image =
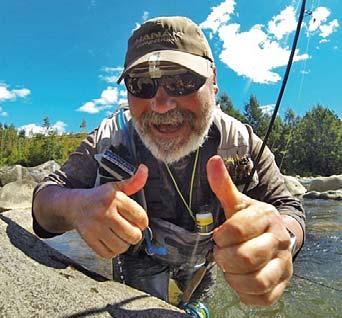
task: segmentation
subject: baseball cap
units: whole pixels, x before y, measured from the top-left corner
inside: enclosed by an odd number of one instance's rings
[[[125,59],[124,69],[117,82],[119,83],[128,72],[138,65],[145,63],[150,67],[157,68],[162,62],[172,63],[188,69],[198,74],[207,78],[212,74],[212,66],[214,62],[213,56],[207,40],[200,28],[193,21],[185,17],[175,16],[173,17],[159,17],[148,20],[137,29],[133,33],[128,42],[128,46]]]

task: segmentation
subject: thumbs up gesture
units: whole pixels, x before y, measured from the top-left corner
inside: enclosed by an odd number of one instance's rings
[[[129,197],[143,188],[146,182],[148,175],[148,170],[146,166],[140,165],[136,173],[130,178],[126,180],[118,182],[110,182],[95,188],[78,190],[79,198],[80,196],[79,204],[80,208],[74,213],[73,220],[73,227],[77,230],[88,245],[100,256],[106,258],[111,258],[126,251],[131,244],[137,244],[142,238],[142,232],[148,225],[148,218],[144,209],[135,201]]]
[[[215,241],[214,254],[215,261],[223,271],[226,282],[238,293],[241,301],[247,304],[259,306],[269,306],[278,300],[283,293],[286,286],[293,273],[292,256],[289,248],[290,244],[290,237],[283,222],[282,218],[274,206],[252,199],[238,191],[231,179],[222,159],[218,156],[214,156],[207,162],[207,176],[211,188],[219,200],[224,210],[226,221],[213,232],[213,240]]]

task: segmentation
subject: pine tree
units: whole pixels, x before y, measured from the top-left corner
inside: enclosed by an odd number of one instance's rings
[[[245,122],[246,120],[244,116],[236,109],[235,108],[231,100],[226,93],[223,93],[222,95],[217,98],[217,105],[218,103],[221,107],[222,111],[240,121]]]

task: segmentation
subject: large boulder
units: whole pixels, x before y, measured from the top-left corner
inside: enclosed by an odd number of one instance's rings
[[[122,284],[107,280],[100,276],[86,270],[47,245],[30,232],[30,226],[32,222],[29,211],[9,211],[0,214],[0,317],[18,318],[35,317],[69,317],[109,317],[131,318],[135,317],[148,318],[178,318],[187,316],[178,309],[156,298]]]
[[[296,177],[290,176],[284,176],[285,184],[290,193],[295,196],[299,196],[304,194],[307,191],[305,187],[300,183]]]
[[[23,167],[20,165],[15,165],[13,166],[5,166],[0,168],[0,185],[3,186],[9,183],[17,181],[26,181],[31,182],[29,181],[34,181],[34,179],[31,175],[29,170],[25,167]]]
[[[27,168],[31,176],[34,180],[35,181],[39,183],[40,182],[49,174],[54,171],[60,168],[60,165],[54,161],[52,160],[50,160],[50,161],[34,167],[29,167]]]
[[[308,199],[314,199],[333,200],[342,201],[342,191],[340,190],[335,190],[337,191],[332,190],[331,191],[321,192],[316,191],[312,191],[308,192],[303,195],[303,198]]]
[[[310,184],[308,191],[312,191],[323,192],[331,190],[337,190],[342,189],[342,175],[331,175],[333,176],[325,177],[318,177],[313,179]]]
[[[0,189],[0,211],[15,209],[27,209],[31,207],[33,190],[37,182],[31,181],[25,181],[27,182],[20,181],[16,181],[7,184]]]

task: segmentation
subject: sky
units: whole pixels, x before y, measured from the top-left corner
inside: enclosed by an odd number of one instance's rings
[[[123,65],[128,39],[134,29],[148,19],[158,16],[185,15],[200,25],[208,39],[216,62],[219,93],[227,93],[236,108],[242,111],[253,93],[265,111],[272,111],[276,102],[292,44],[301,5],[301,0],[200,0],[148,0],[121,1],[109,0],[0,0],[0,123],[12,124],[19,130],[24,129],[28,135],[42,130],[43,118],[47,116],[52,127],[59,133],[79,132],[82,120],[86,122],[87,132],[99,126],[100,121],[127,99],[125,86],[115,84]],[[280,108],[280,116],[290,107],[301,116],[318,104],[328,107],[342,118],[341,66],[342,62],[342,0],[307,0],[307,9],[289,79]]]

